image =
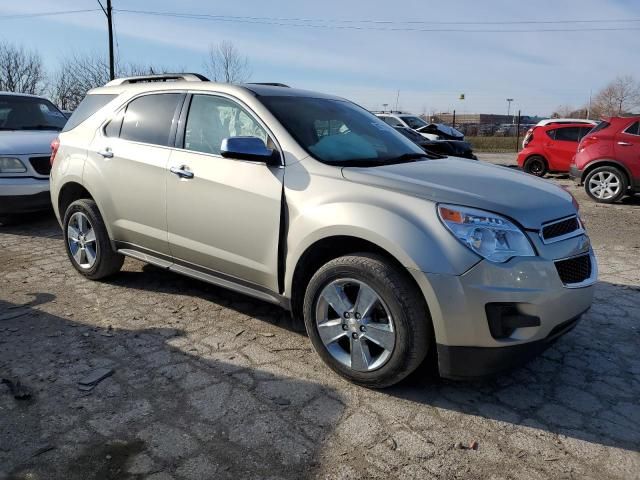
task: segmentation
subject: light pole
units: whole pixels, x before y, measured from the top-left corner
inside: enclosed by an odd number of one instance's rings
[[[508,120],[510,115],[510,111],[511,101],[512,103],[514,99],[512,98],[507,98],[506,100],[508,103],[507,118],[507,122]]]

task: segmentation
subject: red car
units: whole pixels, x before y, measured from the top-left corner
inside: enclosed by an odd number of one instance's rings
[[[604,120],[587,135],[580,143],[573,163],[570,167],[570,175],[579,184],[584,184],[586,193],[597,202],[604,203],[612,203],[623,197],[640,191],[640,115],[630,117],[614,117]]]
[[[542,177],[548,172],[568,172],[572,160],[575,154],[580,140],[597,124],[589,120],[567,119],[549,119],[540,122],[528,130],[523,141],[523,148],[518,155],[518,166],[526,172],[536,176]]]

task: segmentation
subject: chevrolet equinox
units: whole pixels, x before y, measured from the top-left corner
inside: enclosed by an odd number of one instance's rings
[[[572,328],[591,304],[598,268],[575,201],[567,191],[546,181],[510,169],[470,160],[428,154],[370,112],[344,99],[276,84],[213,84],[195,73],[118,79],[88,93],[52,146],[51,196],[71,264],[86,278],[97,280],[119,272],[125,255],[281,306],[303,319],[309,338],[323,361],[338,374],[360,385],[382,388],[406,378],[428,355],[436,361],[440,375],[450,378],[476,377],[499,372],[539,352]]]

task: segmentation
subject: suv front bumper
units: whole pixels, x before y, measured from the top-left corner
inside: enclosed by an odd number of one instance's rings
[[[5,178],[0,178],[0,215],[12,215],[46,210],[51,208],[51,200],[49,190],[49,179],[7,177]]]
[[[470,378],[491,375],[523,363],[549,346],[559,337],[573,328],[582,314],[591,307],[593,296],[593,285],[598,277],[594,253],[590,250],[577,255],[590,254],[592,266],[592,274],[587,280],[575,286],[567,286],[562,283],[554,261],[538,257],[515,258],[504,264],[494,264],[483,260],[461,276],[412,272],[424,294],[429,306],[435,334],[440,375],[449,378]],[[523,325],[508,332],[504,337],[494,336],[495,332],[490,325],[487,304],[508,306],[513,313],[508,320],[524,321]]]

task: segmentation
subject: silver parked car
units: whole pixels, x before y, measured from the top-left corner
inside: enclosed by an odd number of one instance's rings
[[[65,124],[67,119],[50,101],[42,97],[26,94],[7,92],[0,92],[0,223],[5,223],[27,213],[51,208],[49,188],[50,154],[50,145]]]
[[[51,199],[63,229],[67,253],[74,267],[87,278],[98,279],[118,272],[126,255],[279,305],[303,319],[314,349],[333,370],[357,384],[383,388],[404,379],[432,352],[442,376],[454,378],[475,377],[504,370],[537,353],[574,326],[590,305],[598,268],[572,196],[560,187],[516,171],[471,160],[431,156],[377,117],[346,99],[279,86],[214,84],[190,73],[173,76],[120,79],[89,92],[58,138],[51,178]]]

